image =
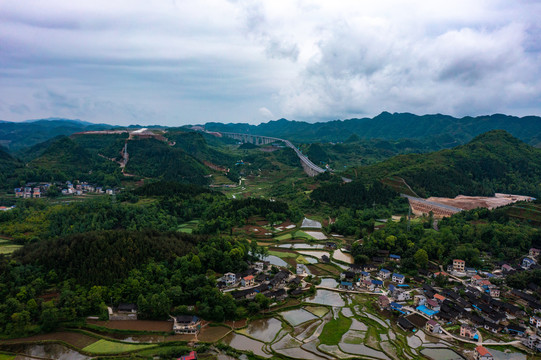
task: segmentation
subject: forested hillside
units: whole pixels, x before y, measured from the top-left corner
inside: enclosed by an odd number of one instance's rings
[[[130,141],[128,145],[129,159],[128,163],[126,167],[126,172],[144,177],[183,181],[200,184],[206,184],[209,180],[204,176],[208,174],[207,168],[201,162],[178,147],[172,147],[161,141],[153,139],[146,139],[137,141]]]
[[[23,165],[21,162],[14,158],[0,147],[0,183],[4,183],[13,175],[14,171],[22,167]]]
[[[374,165],[356,168],[349,171],[347,175],[365,182],[380,180],[389,176],[402,177],[420,196],[440,196],[453,197],[460,194],[469,195],[492,195],[496,192],[520,194],[541,197],[541,150],[532,147],[515,138],[505,131],[497,130],[480,135],[467,144],[448,150],[443,150],[428,154],[420,154],[400,155]]]
[[[535,116],[517,117],[498,114],[486,116],[455,118],[451,116],[439,114],[421,116],[408,113],[392,113],[384,112],[373,118],[352,119],[315,123],[309,123],[282,119],[258,125],[209,123],[205,124],[206,130],[245,133],[278,137],[300,142],[345,141],[352,134],[356,134],[363,139],[422,139],[430,142],[434,137],[442,136],[452,138],[449,147],[467,142],[480,134],[491,130],[502,129],[532,145],[540,145],[541,123],[541,118]]]
[[[65,181],[77,179],[83,179],[104,185],[113,186],[120,184],[120,170],[117,164],[91,153],[67,137],[63,136],[50,143],[46,148],[39,152],[39,156],[28,163],[24,170],[18,173],[18,177],[22,182],[29,181]]]

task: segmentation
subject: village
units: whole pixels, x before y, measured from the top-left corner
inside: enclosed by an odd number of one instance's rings
[[[404,331],[416,331],[421,330],[433,336],[449,336],[463,343],[479,344],[475,349],[474,359],[493,359],[489,350],[482,345],[503,341],[511,345],[521,344],[535,351],[541,351],[541,304],[533,294],[541,292],[541,288],[536,284],[531,283],[526,291],[503,288],[492,283],[490,279],[502,279],[518,271],[528,271],[539,267],[540,250],[532,248],[519,264],[504,263],[492,272],[479,271],[468,267],[464,260],[456,259],[445,271],[425,272],[411,279],[397,272],[392,272],[381,266],[371,265],[361,266],[351,265],[339,275],[336,288],[316,285],[316,288],[351,294],[360,293],[374,295],[380,310],[389,310],[398,316],[397,323]],[[297,264],[296,275],[284,268],[278,269],[267,262],[260,261],[254,263],[248,271],[240,274],[228,273],[219,279],[218,286],[223,292],[230,292],[236,300],[254,299],[257,294],[262,294],[278,302],[289,296],[299,296],[310,289],[311,283],[304,280],[308,278],[313,283],[317,283],[306,273],[302,264]],[[387,261],[397,264],[399,269],[400,256],[383,252],[382,256],[387,256]],[[443,278],[451,285],[443,287],[431,285],[437,277]],[[488,339],[487,333],[492,335],[492,339]]]
[[[74,195],[79,196],[87,194],[101,194],[114,195],[119,192],[120,189],[106,188],[85,182],[81,182],[77,180],[73,182],[69,181],[63,182],[56,182],[52,183],[48,182],[32,182],[26,183],[24,187],[16,188],[14,190],[15,198],[22,198],[26,199],[31,198],[38,198],[47,197],[50,189],[54,188],[58,190],[60,194],[65,196],[70,195]]]
[[[230,293],[236,301],[253,301],[259,293],[272,301],[271,308],[288,299],[301,298],[312,295],[316,291],[330,291],[342,295],[362,294],[370,297],[380,310],[390,316],[402,330],[408,333],[422,332],[435,338],[456,340],[460,343],[475,345],[471,358],[486,360],[495,359],[487,346],[496,344],[525,347],[535,352],[541,352],[541,304],[533,294],[541,292],[541,288],[536,284],[531,283],[528,290],[522,291],[493,284],[493,279],[502,279],[514,273],[539,268],[541,250],[532,248],[518,264],[503,263],[491,272],[480,271],[468,267],[464,260],[454,259],[447,269],[433,272],[425,271],[412,278],[376,265],[359,266],[352,264],[346,267],[336,279],[322,278],[308,274],[305,265],[299,264],[294,268],[274,265],[267,261],[255,261],[242,273],[226,273],[217,280],[217,286],[223,293]],[[171,330],[176,334],[197,335],[201,330],[203,321],[196,316],[187,315],[171,316]],[[137,308],[136,304],[121,304],[114,309],[109,308],[109,320],[137,320]],[[400,256],[381,252],[376,260],[396,264],[395,270],[400,268]],[[435,279],[444,279],[447,286],[438,286]]]

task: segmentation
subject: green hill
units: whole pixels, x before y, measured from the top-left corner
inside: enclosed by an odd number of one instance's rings
[[[541,197],[541,150],[528,145],[502,130],[494,130],[478,136],[467,144],[447,150],[443,150],[428,154],[420,154],[400,155],[374,165],[356,168],[348,171],[349,176],[367,182],[393,176],[402,178],[421,196],[440,196],[453,197],[460,194],[469,195],[492,195],[496,192],[520,194]]]
[[[188,182],[192,183],[203,184],[208,182],[205,176],[208,172],[206,168],[201,162],[178,147],[172,147],[161,141],[154,139],[145,139],[136,141],[129,141],[128,146],[129,160],[125,170],[128,173],[145,177]]]
[[[96,182],[102,185],[114,186],[119,184],[119,180],[121,176],[119,165],[89,152],[81,146],[65,136],[62,136],[49,143],[47,147],[43,149],[41,145],[35,147],[33,152],[39,156],[31,160],[23,170],[18,173],[19,178],[23,181],[65,181],[78,179],[82,181],[89,181]]]
[[[187,131],[179,131],[169,130],[166,135],[169,140],[175,142],[175,148],[179,148],[183,150],[200,161],[208,161],[216,165],[230,166],[234,162],[234,158],[232,156],[221,151],[215,146],[210,146],[203,135],[199,132]]]

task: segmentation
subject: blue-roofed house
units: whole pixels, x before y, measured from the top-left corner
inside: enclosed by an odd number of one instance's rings
[[[397,283],[398,284],[403,284],[405,280],[405,276],[401,274],[395,273],[393,273],[392,276],[392,281]]]
[[[389,257],[390,260],[392,261],[399,262],[401,260],[401,256],[399,255],[394,254],[390,254]]]
[[[379,288],[383,287],[383,281],[379,280],[371,280],[371,282],[375,287]]]
[[[395,290],[396,286],[392,284],[390,284],[389,283],[388,288],[391,293]]]
[[[389,270],[382,268],[378,273],[379,277],[384,280],[389,278],[391,276],[391,272]]]
[[[345,289],[352,290],[353,288],[353,283],[349,281],[342,280],[340,284],[340,287]]]
[[[370,280],[370,273],[369,273],[365,271],[361,271],[361,280]]]
[[[399,304],[395,302],[391,302],[390,305],[391,309],[394,310],[398,311],[402,311],[403,305]]]
[[[536,264],[536,261],[533,259],[526,257],[522,260],[522,268],[527,269],[528,269],[532,266]]]

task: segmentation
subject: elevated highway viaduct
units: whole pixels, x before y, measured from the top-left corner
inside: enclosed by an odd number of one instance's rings
[[[316,165],[296,147],[288,140],[273,137],[256,135],[235,133],[224,132],[220,132],[222,136],[232,138],[236,140],[240,141],[244,143],[251,143],[257,145],[263,145],[270,144],[276,142],[282,142],[288,147],[292,148],[296,154],[299,158],[304,171],[308,176],[315,176],[319,174],[324,172],[325,170]]]

